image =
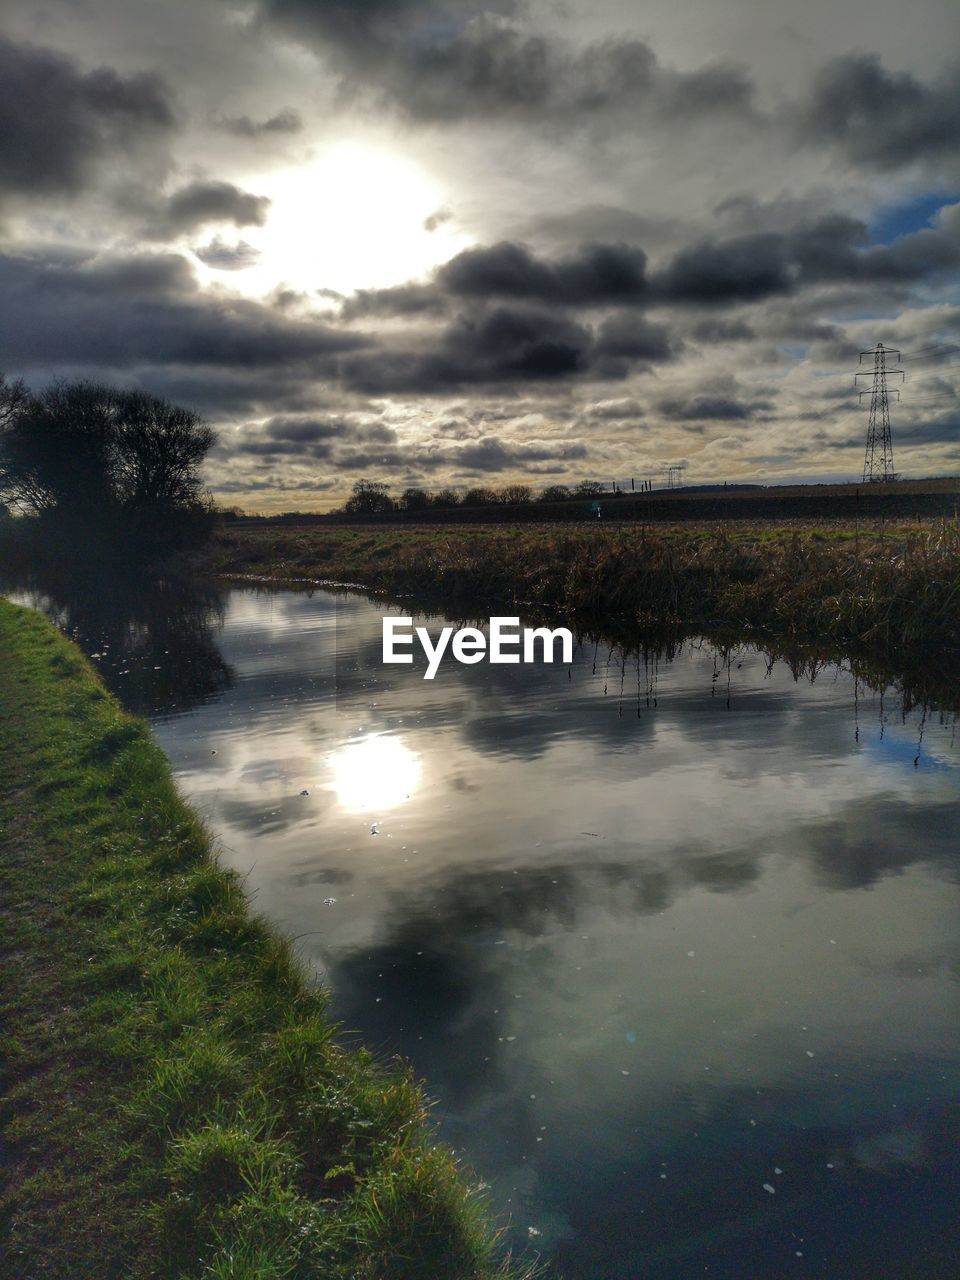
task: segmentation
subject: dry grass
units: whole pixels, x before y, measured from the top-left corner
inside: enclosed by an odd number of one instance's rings
[[[508,528],[372,528],[232,531],[222,534],[214,549],[212,564],[221,574],[346,582],[474,614],[506,605],[542,610],[586,626],[608,623],[735,629],[779,641],[791,640],[871,653],[891,662],[900,659],[935,661],[960,650],[960,526],[954,521],[939,521],[928,527],[901,525],[869,528],[770,526],[736,530],[714,526],[572,528],[568,526]]]

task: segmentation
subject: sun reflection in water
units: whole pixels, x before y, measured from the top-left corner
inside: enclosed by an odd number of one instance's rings
[[[359,740],[351,742],[329,757],[328,762],[333,774],[333,787],[343,808],[354,812],[382,811],[396,806],[409,799],[420,778],[421,766],[419,758],[396,737],[369,735]]]

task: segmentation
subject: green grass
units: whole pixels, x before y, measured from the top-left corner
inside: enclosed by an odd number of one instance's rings
[[[250,912],[238,879],[216,865],[207,831],[176,793],[167,765],[144,723],[123,713],[77,649],[37,615],[0,601],[0,923],[4,940],[0,1065],[0,1275],[7,1280],[83,1280],[94,1277],[208,1277],[217,1280],[382,1280],[477,1280],[530,1274],[505,1260],[481,1197],[446,1150],[434,1144],[422,1091],[403,1064],[385,1065],[340,1043],[320,989],[300,970],[286,942]]]

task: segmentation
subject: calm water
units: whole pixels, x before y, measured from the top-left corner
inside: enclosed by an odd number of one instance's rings
[[[960,871],[960,747],[952,721],[867,692],[845,671],[826,667],[812,684],[746,646],[726,662],[707,644],[644,660],[581,647],[571,669],[445,665],[431,685],[417,668],[380,665],[381,606],[359,597],[235,590],[184,637],[183,626],[106,628],[97,658],[133,704],[148,712],[183,788],[208,820],[260,909],[291,934],[333,989],[337,1014],[379,1050],[404,1053],[428,1082],[443,1135],[485,1179],[516,1243],[557,1262],[570,1280],[942,1277],[958,1274]]]

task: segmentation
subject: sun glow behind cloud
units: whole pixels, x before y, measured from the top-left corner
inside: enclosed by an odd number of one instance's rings
[[[280,285],[303,291],[328,289],[347,294],[358,288],[388,286],[424,274],[472,242],[449,220],[441,220],[431,232],[424,223],[445,204],[444,191],[423,169],[400,155],[364,144],[344,143],[329,148],[316,161],[242,184],[270,197],[271,204],[265,227],[244,229],[243,238],[261,252],[255,268],[233,274],[229,284],[249,294],[263,294]],[[198,275],[223,281],[221,273],[200,267]]]

